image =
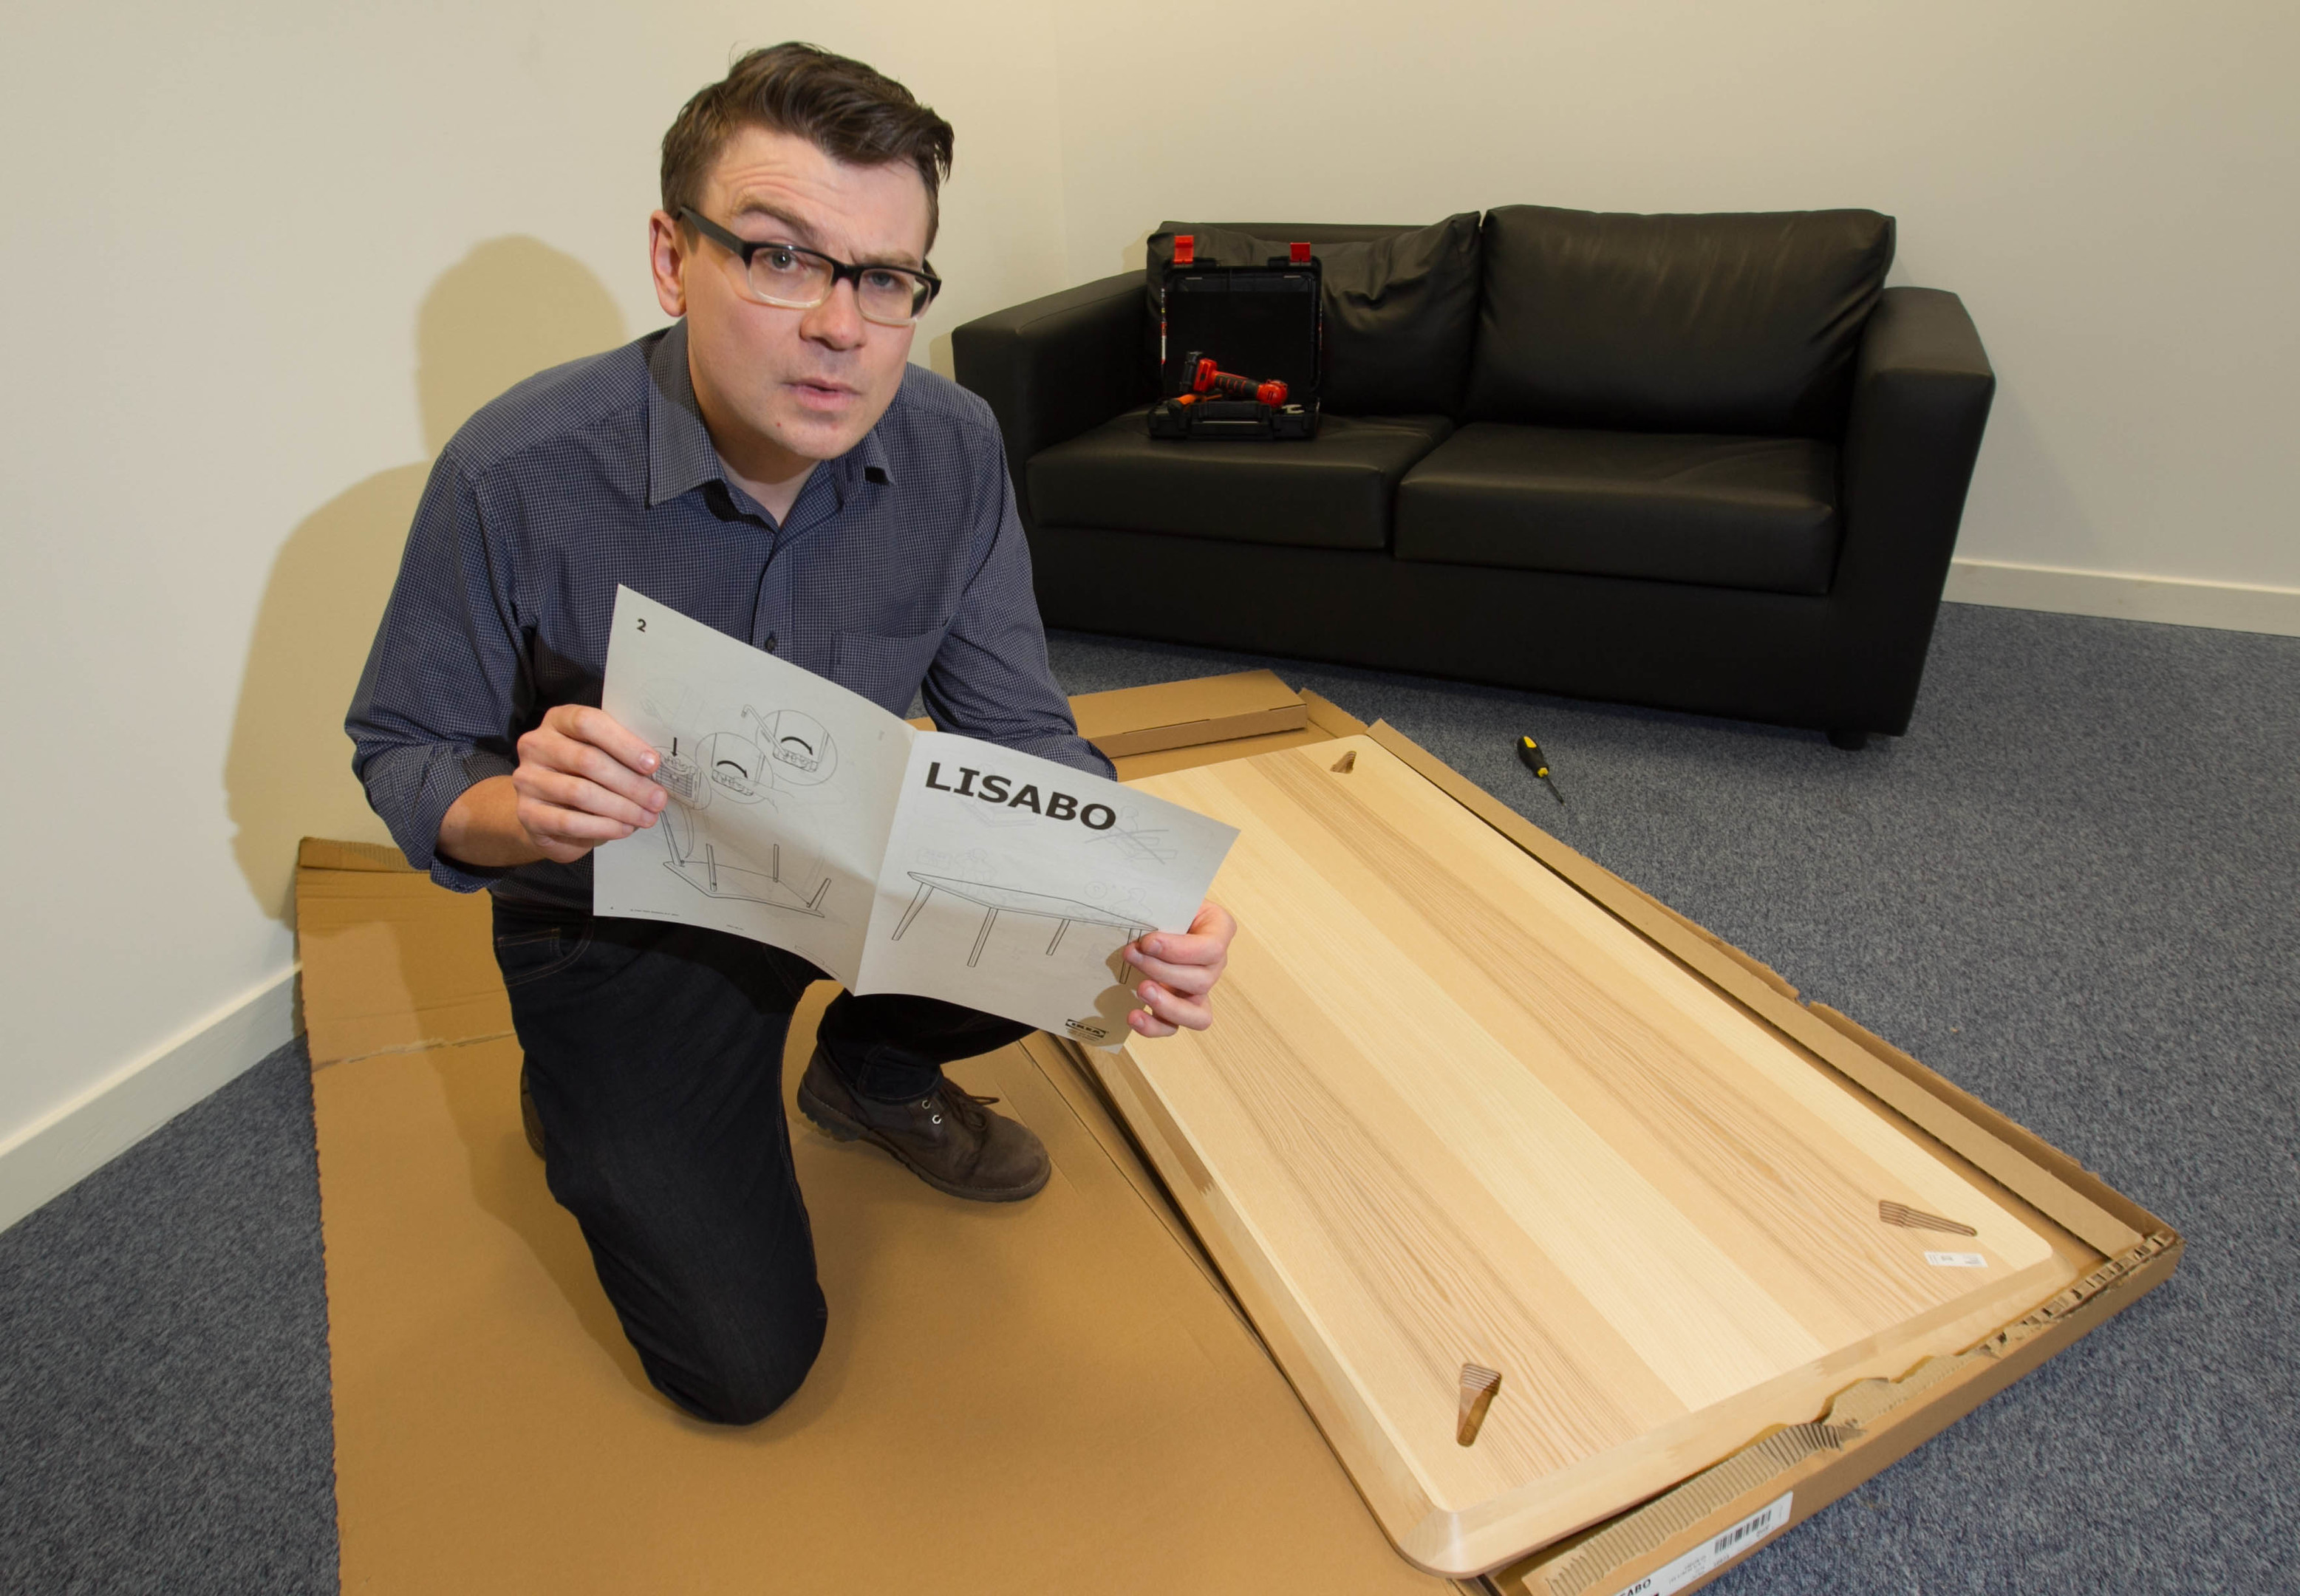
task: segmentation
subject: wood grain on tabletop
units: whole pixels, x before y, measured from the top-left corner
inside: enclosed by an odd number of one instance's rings
[[[1629,1505],[1739,1448],[1768,1425],[1814,1418],[1853,1378],[1898,1375],[1923,1356],[1957,1350],[2075,1278],[2075,1257],[1771,1031],[1485,825],[1370,739],[1354,737],[1139,780],[1142,789],[1241,828],[1212,892],[1242,923],[1210,1032],[1130,1043],[1104,1073],[1394,1541],[1435,1572],[1489,1566]],[[1455,1442],[1463,1365],[1497,1370],[1502,1382],[1473,1446]],[[1978,1233],[1953,1237],[1885,1224],[1880,1200],[1951,1218]],[[1979,1269],[1928,1262],[1928,1251],[1983,1255]]]

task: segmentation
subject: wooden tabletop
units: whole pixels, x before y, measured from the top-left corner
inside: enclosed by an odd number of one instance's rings
[[[1490,1568],[1667,1487],[1780,1424],[1811,1420],[1856,1378],[1900,1375],[1924,1356],[1957,1350],[2075,1278],[2082,1249],[1540,865],[1368,738],[1353,738],[1141,780],[1137,786],[1241,829],[1212,893],[1242,923],[1209,1032],[1129,1043],[1101,1064],[1108,1086],[1393,1541],[1418,1565],[1455,1576]],[[1460,1444],[1464,1365],[1499,1375],[1469,1445]],[[1959,1227],[1940,1233],[1887,1221],[1880,1203]]]

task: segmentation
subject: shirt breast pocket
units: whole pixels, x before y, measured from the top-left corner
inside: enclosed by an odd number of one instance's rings
[[[835,638],[832,680],[899,715],[905,713],[941,646],[946,629],[938,626],[921,631],[898,636],[856,629],[843,630]]]

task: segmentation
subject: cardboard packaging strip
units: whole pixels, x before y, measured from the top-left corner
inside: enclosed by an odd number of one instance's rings
[[[2159,1232],[1988,1341],[1954,1358],[1929,1359],[1896,1382],[1863,1381],[1840,1397],[1821,1421],[1776,1430],[1733,1457],[1590,1533],[1542,1551],[1489,1577],[1502,1596],[1580,1596],[1619,1592],[1709,1550],[1702,1578],[1655,1582],[1670,1591],[1695,1591],[1929,1440],[2167,1279],[2178,1263],[2182,1242],[2170,1232]],[[1746,1538],[1736,1532],[1786,1499],[1786,1508]]]

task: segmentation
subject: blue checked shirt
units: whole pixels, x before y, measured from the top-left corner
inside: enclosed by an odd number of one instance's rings
[[[1050,670],[1000,435],[987,404],[954,383],[912,365],[882,420],[847,455],[817,466],[780,525],[726,477],[694,398],[683,322],[620,349],[548,371],[516,387],[471,417],[438,457],[414,518],[401,569],[346,721],[355,772],[404,855],[444,885],[530,903],[589,908],[590,860],[480,871],[440,856],[436,840],[445,813],[472,783],[515,769],[517,739],[559,703],[599,704],[615,589],[621,583],[904,714],[917,692],[939,726],[1105,775],[1110,763],[1081,738]]]

